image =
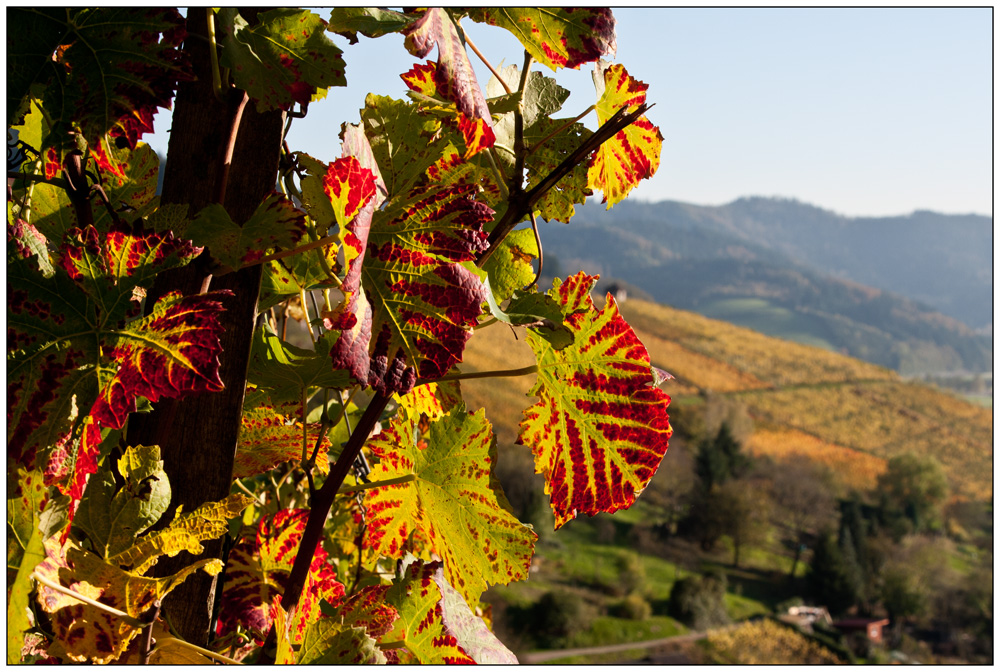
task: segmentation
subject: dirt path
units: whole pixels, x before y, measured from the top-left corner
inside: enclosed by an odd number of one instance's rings
[[[642,648],[650,648],[670,644],[676,644],[696,641],[707,636],[708,632],[694,632],[676,636],[643,641],[594,647],[548,651],[538,651],[524,654],[520,660],[521,664],[537,664],[548,661],[555,660],[572,656],[601,654],[632,650]],[[734,626],[727,626],[719,630],[729,629]]]

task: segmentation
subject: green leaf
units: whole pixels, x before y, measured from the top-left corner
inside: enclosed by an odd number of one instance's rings
[[[37,150],[72,145],[68,131],[78,127],[92,147],[105,133],[124,138],[131,148],[141,135],[152,130],[152,117],[158,107],[169,107],[178,81],[189,77],[182,66],[185,57],[179,47],[184,38],[183,19],[175,9],[125,8],[59,8],[26,7],[12,9],[8,14],[9,43],[8,48],[14,78],[8,87],[8,119],[19,107],[21,99],[37,86],[43,97],[43,106],[52,122],[52,131]]]
[[[528,8],[499,7],[469,9],[469,17],[474,21],[501,27],[514,34],[534,59],[548,66],[554,71],[561,67],[577,69],[582,64],[595,61],[604,55],[612,55],[616,52],[615,31],[615,20],[609,8],[558,8],[554,7]]]
[[[342,665],[365,664],[385,664],[386,660],[385,656],[377,647],[377,642],[361,627],[352,627],[328,618],[323,618],[311,623],[306,630],[295,663],[302,665]]]
[[[334,334],[324,333],[317,343],[317,351],[312,351],[294,346],[282,340],[266,322],[255,330],[247,381],[259,388],[268,390],[270,398],[276,402],[300,400],[304,392],[314,387],[345,389],[349,386],[349,375],[344,371],[332,369],[328,350],[335,338]]]
[[[118,462],[118,470],[124,481],[124,486],[116,492],[115,481],[111,473],[104,471],[91,478],[74,520],[91,541],[93,550],[104,558],[115,556],[132,546],[136,538],[156,522],[169,507],[171,490],[160,456],[159,446],[137,446],[128,448],[125,454]]]
[[[345,66],[340,49],[325,35],[327,23],[312,11],[295,9],[275,9],[259,14],[255,25],[249,26],[235,8],[222,8],[218,13],[221,25],[231,26],[231,31],[221,39],[222,51],[221,65],[230,68],[237,87],[245,90],[256,103],[259,112],[275,109],[289,110],[295,102],[305,106],[319,93],[321,98],[329,86],[346,86]]]
[[[488,276],[493,295],[498,302],[503,302],[510,298],[514,292],[528,286],[535,278],[535,272],[531,262],[538,257],[537,243],[532,229],[519,229],[510,232],[499,244],[484,266]]]
[[[647,179],[655,173],[659,165],[663,138],[659,130],[644,116],[640,116],[637,120],[606,142],[594,153],[588,173],[588,186],[601,190],[608,209],[625,198],[641,179]],[[632,78],[622,65],[601,61],[595,69],[594,80],[599,99],[595,107],[599,123],[603,124],[622,108],[632,111],[645,102],[648,85]]]
[[[187,230],[187,235],[198,245],[208,247],[213,257],[221,263],[233,269],[238,269],[245,264],[258,260],[274,248],[293,248],[305,230],[304,216],[288,199],[279,194],[272,194],[261,203],[247,222],[242,225],[235,224],[221,204],[211,204],[198,213]]]
[[[480,595],[490,584],[507,583],[526,578],[536,538],[530,527],[522,524],[514,517],[493,472],[497,452],[491,428],[483,410],[471,415],[459,407],[431,424],[428,432],[418,441],[413,438],[419,417],[397,418],[389,427],[370,441],[368,447],[380,461],[372,470],[370,477],[375,482],[413,474],[414,481],[368,490],[365,499],[368,511],[369,543],[381,554],[400,559],[405,551],[402,543],[415,531],[427,542],[427,550],[443,558],[447,578],[471,604],[477,603]]]
[[[538,380],[529,392],[540,400],[525,410],[518,441],[533,448],[536,472],[544,475],[557,529],[580,513],[613,512],[630,506],[655,473],[666,451],[672,431],[667,413],[670,397],[655,387],[647,351],[620,314],[610,294],[604,309],[598,312],[588,294],[597,278],[581,273],[562,282],[556,280],[550,294],[564,309],[566,324],[574,336],[573,344],[559,351],[531,329],[527,339],[537,358]]]
[[[414,20],[398,12],[377,8],[343,7],[336,7],[332,9],[327,29],[348,39],[350,44],[358,43],[357,32],[369,38],[376,38],[384,35],[402,31]]]
[[[42,531],[36,526],[26,540],[25,549],[19,563],[14,581],[8,585],[7,636],[7,664],[14,665],[21,663],[21,653],[25,634],[33,625],[30,609],[31,594],[34,582],[31,578],[34,569],[45,557]]]

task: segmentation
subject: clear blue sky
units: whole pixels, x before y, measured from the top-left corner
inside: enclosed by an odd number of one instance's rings
[[[919,209],[992,215],[992,9],[814,9],[669,9],[616,9],[618,50],[615,61],[624,64],[632,75],[649,84],[650,117],[665,137],[659,174],[632,193],[634,198],[651,201],[671,199],[712,206],[750,195],[791,197],[848,215],[894,215]],[[356,122],[367,91],[404,98],[406,89],[398,76],[417,61],[404,50],[402,36],[392,35],[351,45],[335,34],[331,37],[346,51],[348,89],[331,89],[328,98],[311,106],[307,118],[293,122],[289,146],[328,161],[340,155],[337,136],[342,121]],[[463,21],[470,37],[492,62],[521,63],[523,51],[506,31]],[[572,93],[565,107],[566,116],[576,115],[595,101],[590,67],[576,71],[561,70],[553,76]],[[483,87],[489,73],[472,57]],[[150,144],[165,150],[162,132]],[[585,121],[594,129],[597,120],[592,113]]]

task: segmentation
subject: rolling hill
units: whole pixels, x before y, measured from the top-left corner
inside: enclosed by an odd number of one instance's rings
[[[755,423],[748,448],[751,453],[781,457],[799,453],[827,464],[845,485],[863,490],[873,488],[889,457],[907,451],[932,454],[943,464],[954,496],[984,501],[992,497],[992,412],[929,386],[903,380],[895,371],[820,348],[776,339],[744,328],[643,300],[629,299],[619,307],[647,348],[654,364],[675,376],[661,386],[672,396],[672,407],[703,403],[707,395],[725,395],[743,401]],[[471,408],[485,407],[502,446],[515,443],[522,410],[534,401],[524,396],[535,380],[532,376],[462,381],[463,392]],[[524,367],[535,360],[521,333],[499,324],[479,331],[467,344],[463,372]]]
[[[848,218],[791,200],[750,198],[714,208],[676,202],[622,203],[609,212],[597,203],[579,207],[572,224],[542,223],[541,232],[549,253],[548,269],[600,273],[606,281],[621,280],[641,289],[658,302],[750,327],[768,334],[834,350],[908,374],[964,370],[976,372],[992,370],[992,345],[983,333],[992,321],[992,219],[974,215],[955,216],[926,212],[891,218]]]

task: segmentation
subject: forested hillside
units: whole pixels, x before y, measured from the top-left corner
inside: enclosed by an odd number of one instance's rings
[[[571,228],[554,222],[543,227],[543,235],[560,257],[549,264],[601,273],[606,281],[623,280],[642,289],[659,302],[753,328],[764,333],[832,349],[909,374],[961,370],[980,372],[993,368],[989,338],[974,330],[992,322],[992,219],[979,216],[952,216],[921,212],[906,217],[851,219],[794,201],[753,198],[718,207],[706,207],[674,202],[628,204],[609,212],[594,206],[583,208]]]

